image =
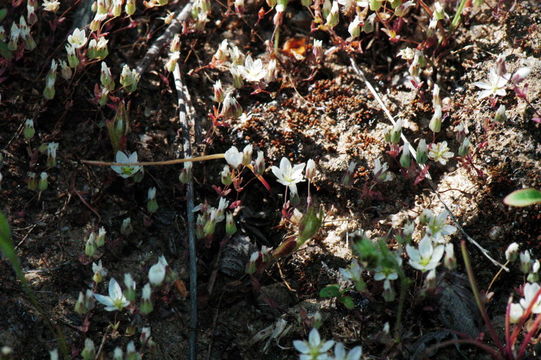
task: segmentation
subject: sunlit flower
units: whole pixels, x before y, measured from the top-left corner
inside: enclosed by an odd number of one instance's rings
[[[431,144],[429,148],[428,157],[433,160],[440,163],[440,164],[445,165],[454,155],[454,153],[449,151],[449,149],[447,145],[447,141],[442,141],[442,142]]]
[[[141,166],[120,166],[114,165],[110,167],[116,172],[123,178],[128,178],[138,172],[141,168]],[[125,164],[133,163],[137,163],[138,159],[137,152],[132,152],[129,156],[125,153],[119,150],[116,154],[116,163],[127,163]]]
[[[165,278],[167,262],[163,256],[159,257],[159,261],[150,268],[148,274],[149,281],[153,286],[157,286],[161,285]]]
[[[297,188],[296,184],[300,182],[304,181],[303,172],[304,167],[305,163],[298,164],[293,167],[290,162],[287,158],[283,157],[280,163],[280,167],[272,166],[271,170],[281,184],[288,186],[292,194],[297,194]]]
[[[267,72],[263,65],[261,59],[252,60],[252,56],[248,55],[245,60],[244,66],[240,69],[243,76],[247,81],[252,82],[258,82],[266,76]]]
[[[496,70],[493,68],[491,68],[488,75],[488,79],[481,81],[475,82],[472,84],[484,90],[479,92],[479,100],[490,96],[506,96],[505,86],[509,80],[497,74]]]
[[[55,12],[59,9],[60,3],[58,0],[44,0],[42,5],[45,11],[54,12]]]
[[[536,295],[541,289],[540,285],[536,283],[526,283],[523,290],[524,292],[524,298],[520,300],[520,304],[523,308],[525,310],[531,305]],[[537,314],[541,313],[541,296],[538,296],[533,304],[531,309],[532,313]]]
[[[318,330],[314,328],[310,331],[309,336],[309,340],[305,341],[295,340],[293,344],[296,350],[300,352],[301,354],[299,358],[301,360],[324,360],[328,359],[327,352],[335,343],[332,339],[323,343],[322,342]]]
[[[72,45],[74,49],[78,49],[82,47],[86,44],[87,40],[86,34],[84,29],[82,29],[76,28],[71,35],[68,36],[68,43]]]
[[[129,305],[129,301],[125,297],[122,291],[120,286],[114,278],[110,278],[109,285],[108,292],[109,290],[109,296],[94,294],[95,299],[105,306],[105,310],[108,311],[122,310],[125,307]]]
[[[233,146],[225,152],[225,159],[228,164],[235,169],[236,169],[242,164],[243,160],[243,153],[238,150],[235,146]]]
[[[333,360],[358,360],[361,358],[362,354],[362,347],[360,346],[355,347],[348,352],[346,352],[344,345],[339,342],[335,344],[334,351],[334,355]]]
[[[523,308],[520,304],[516,303],[512,303],[510,306],[509,316],[510,320],[511,323],[515,323],[519,321],[519,320],[522,316],[524,312]]]
[[[406,245],[406,251],[409,257],[409,264],[416,269],[423,271],[426,271],[434,269],[438,266],[443,256],[445,248],[444,245],[438,245],[434,248],[431,238],[425,236],[419,243],[419,248],[417,249],[410,245]]]

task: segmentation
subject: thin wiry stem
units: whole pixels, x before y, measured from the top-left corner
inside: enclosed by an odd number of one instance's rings
[[[189,256],[190,296],[190,322],[189,347],[188,360],[197,360],[197,344],[198,322],[197,299],[197,260],[195,236],[194,205],[194,189],[191,177],[186,185],[186,207]],[[180,130],[182,134],[183,145],[182,147],[184,159],[192,156],[191,128],[195,119],[189,119],[190,115],[194,114],[189,93],[187,88],[183,81],[178,64],[173,71],[175,87],[177,91]]]

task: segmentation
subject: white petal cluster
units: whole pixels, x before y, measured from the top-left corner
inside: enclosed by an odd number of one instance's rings
[[[423,272],[428,271],[434,269],[439,265],[444,253],[445,247],[444,245],[438,245],[435,247],[430,237],[426,236],[419,242],[419,246],[420,247],[416,248],[410,245],[406,245],[406,251],[409,257],[409,264],[414,268]]]
[[[280,162],[280,167],[272,166],[271,170],[281,184],[288,186],[292,194],[297,194],[297,188],[296,184],[300,182],[304,181],[303,171],[305,163],[298,164],[292,167],[291,162],[287,158],[283,157]]]

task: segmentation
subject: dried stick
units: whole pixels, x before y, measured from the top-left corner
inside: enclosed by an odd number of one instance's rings
[[[189,350],[188,359],[193,360],[197,359],[197,330],[198,325],[197,312],[197,262],[196,253],[194,217],[194,191],[192,179],[190,179],[186,185],[186,195],[187,207],[186,205],[187,218],[189,253],[190,296],[190,321]],[[173,71],[175,87],[177,92],[180,130],[182,134],[183,145],[182,148],[184,158],[190,158],[192,154],[191,129],[193,127],[194,115],[195,113],[188,90],[182,79],[178,64]]]
[[[174,35],[179,33],[182,25],[188,18],[190,16],[192,7],[192,1],[189,1],[182,9],[177,12],[174,18],[167,28],[164,33],[157,38],[150,47],[143,58],[136,67],[137,72],[141,74],[146,71],[148,67],[155,59],[159,53],[165,46],[167,42],[171,41]]]
[[[89,165],[102,166],[156,166],[171,165],[189,162],[197,162],[224,158],[226,154],[220,153],[214,154],[195,157],[190,157],[186,158],[169,160],[161,161],[137,162],[133,163],[124,163],[110,162],[94,160],[81,160],[81,162]]]
[[[480,245],[477,241],[467,234],[459,222],[458,219],[447,205],[442,199],[428,173],[427,175],[427,180],[431,188],[450,216],[453,222],[466,239],[480,250],[483,255],[491,261],[494,265],[498,266],[506,271],[510,271],[507,267],[490,256],[488,251]],[[363,72],[357,65],[353,57],[350,60],[354,72],[360,77],[374,97],[392,124],[395,126],[396,122],[384,102],[375,89],[367,79]],[[405,145],[409,147],[411,156],[416,160],[416,151],[402,132],[401,137]]]

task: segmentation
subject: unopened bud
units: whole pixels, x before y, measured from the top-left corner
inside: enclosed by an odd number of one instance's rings
[[[298,245],[299,247],[306,241],[314,236],[319,230],[321,226],[323,217],[323,211],[319,211],[314,207],[310,207],[300,220],[299,229],[299,235],[297,239]]]
[[[516,242],[514,242],[508,246],[505,252],[505,256],[507,261],[509,262],[513,262],[517,260],[518,256],[519,246]]]

